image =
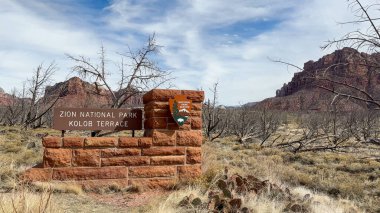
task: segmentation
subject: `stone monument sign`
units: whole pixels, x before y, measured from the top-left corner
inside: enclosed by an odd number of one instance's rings
[[[53,117],[53,129],[62,130],[142,130],[142,110],[138,109],[100,109],[78,108],[54,108]]]

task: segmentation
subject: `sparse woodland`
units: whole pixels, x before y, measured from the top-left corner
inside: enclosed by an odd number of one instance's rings
[[[9,106],[0,108],[0,194],[0,212],[93,212],[123,212],[127,211],[144,212],[347,212],[380,212],[380,103],[373,91],[352,85],[343,78],[332,75],[329,70],[343,65],[337,64],[324,70],[318,70],[313,78],[322,83],[316,86],[320,89],[333,95],[327,111],[308,110],[297,112],[278,111],[249,105],[230,107],[220,105],[218,101],[222,96],[219,92],[219,82],[213,85],[202,107],[204,144],[203,149],[202,177],[191,182],[177,184],[172,191],[152,195],[137,187],[122,188],[117,185],[86,192],[78,185],[53,184],[47,185],[39,183],[26,186],[17,182],[20,174],[27,168],[41,162],[42,150],[41,137],[61,133],[47,128],[51,122],[51,110],[60,98],[67,91],[60,91],[56,97],[44,97],[44,89],[51,82],[57,66],[53,63],[48,65],[41,64],[35,70],[32,78],[27,80],[21,91],[14,90],[11,95],[13,100]],[[159,51],[154,35],[149,38],[146,46],[136,51],[129,50],[122,54],[117,71],[120,80],[114,89],[108,78],[109,72],[106,65],[107,58],[105,50],[102,46],[99,62],[95,63],[84,56],[67,56],[74,64],[73,71],[92,82],[97,89],[107,91],[111,98],[110,108],[121,108],[129,98],[153,88],[170,85],[170,73],[161,69],[151,57]],[[379,52],[380,48],[379,18],[371,16],[371,11],[380,9],[378,4],[366,5],[364,1],[349,0],[349,6],[358,20],[349,20],[343,24],[367,24],[366,31],[349,32],[341,38],[328,41],[322,48],[349,46],[370,53]],[[351,101],[367,106],[357,110],[347,111],[341,109],[339,104],[340,100]],[[371,66],[371,72],[380,72],[380,67],[372,61],[358,66]],[[125,132],[97,132],[97,136],[114,135],[129,135]],[[303,70],[298,66],[279,60],[273,60],[277,62]],[[81,136],[83,132],[71,131],[68,135]],[[141,205],[134,204],[141,201]]]
[[[91,82],[94,88],[91,92],[96,96],[106,96],[112,101],[105,107],[110,108],[117,108],[126,107],[128,101],[136,96],[141,98],[141,94],[151,89],[159,87],[170,87],[170,72],[160,68],[154,58],[159,52],[160,47],[156,41],[154,33],[148,39],[145,46],[137,50],[133,50],[129,49],[123,53],[119,53],[121,60],[113,63],[117,64],[116,68],[107,66],[110,61],[107,57],[104,46],[100,48],[99,60],[95,63],[91,59],[84,56],[75,56],[67,54],[68,59],[74,62],[72,72]],[[11,100],[9,105],[0,109],[0,124],[12,126],[17,125],[34,128],[51,125],[52,115],[52,109],[62,96],[66,95],[65,87],[60,87],[58,92],[52,96],[45,96],[45,88],[52,83],[54,73],[57,69],[55,62],[48,65],[41,64],[35,69],[31,78],[26,80],[21,91],[13,90],[11,96]],[[114,88],[108,77],[117,76],[119,80]]]

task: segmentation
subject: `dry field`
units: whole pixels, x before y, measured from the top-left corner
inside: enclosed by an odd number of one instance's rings
[[[80,186],[57,184],[53,185],[39,183],[32,185],[22,185],[17,180],[17,176],[26,169],[42,161],[42,154],[41,137],[47,134],[59,134],[59,132],[47,129],[25,130],[15,127],[0,127],[0,212],[160,212],[164,213],[177,212],[208,212],[207,208],[209,192],[216,188],[216,183],[224,174],[227,167],[229,176],[237,173],[242,176],[252,175],[277,187],[275,192],[272,187],[266,187],[259,193],[250,192],[243,195],[232,195],[242,200],[242,206],[246,207],[253,212],[335,212],[339,213],[352,212],[380,212],[380,163],[374,159],[367,158],[361,153],[305,152],[296,154],[273,148],[261,148],[256,145],[242,145],[237,143],[234,138],[225,138],[212,142],[205,142],[203,149],[203,177],[190,183],[180,183],[171,191],[146,192],[138,188],[121,188],[114,186],[93,191],[83,191]],[[180,205],[186,196],[199,202],[188,205]],[[295,204],[302,208],[291,208]],[[370,153],[378,156],[378,153]],[[286,190],[287,196],[283,196]]]

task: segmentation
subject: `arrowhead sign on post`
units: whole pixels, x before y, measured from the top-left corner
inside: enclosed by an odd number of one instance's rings
[[[179,126],[182,126],[187,120],[190,114],[191,109],[192,101],[187,99],[188,98],[184,95],[177,95],[173,98],[175,99],[169,99],[169,105],[171,113],[174,119]]]

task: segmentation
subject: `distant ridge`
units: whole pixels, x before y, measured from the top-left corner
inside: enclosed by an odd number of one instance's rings
[[[111,93],[103,87],[96,87],[95,85],[83,80],[78,77],[73,77],[68,80],[63,82],[57,83],[52,86],[47,86],[45,90],[45,98],[52,101],[58,96],[61,96],[55,106],[58,107],[65,107],[88,108],[106,108],[111,106],[112,102]],[[142,94],[131,97],[125,104],[124,107],[137,107],[142,106]],[[119,91],[115,92],[118,93]]]
[[[291,81],[283,85],[283,87],[276,91],[276,97],[268,98],[256,104],[255,107],[260,108],[265,108],[275,110],[298,111],[326,111],[331,109],[331,103],[335,95],[324,89],[319,88],[318,85],[321,85],[331,89],[343,88],[341,86],[314,78],[317,75],[323,74],[328,75],[333,79],[337,81],[344,82],[362,89],[373,95],[376,99],[380,99],[380,74],[374,69],[380,65],[380,53],[371,54],[361,53],[354,49],[346,47],[340,50],[337,50],[330,54],[324,56],[317,61],[309,61],[305,63],[302,72],[295,73]],[[361,109],[371,107],[362,102],[356,102],[351,99],[343,98],[339,98],[335,105],[341,110],[346,111]],[[345,88],[345,92],[355,94],[355,91]]]

